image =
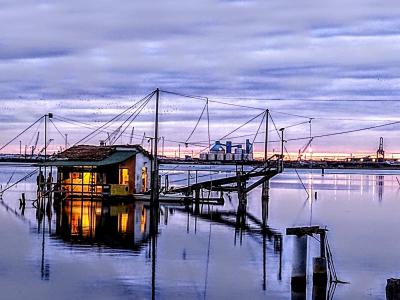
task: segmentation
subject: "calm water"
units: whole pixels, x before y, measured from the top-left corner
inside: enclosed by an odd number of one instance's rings
[[[107,203],[84,201],[73,201],[58,209],[52,208],[40,216],[29,201],[22,216],[19,207],[20,194],[25,191],[28,201],[36,198],[35,177],[23,182],[4,194],[0,209],[0,287],[2,299],[147,299],[152,297],[152,286],[156,299],[291,299],[290,278],[291,273],[292,239],[284,234],[286,227],[311,224],[326,225],[339,279],[351,283],[337,286],[333,299],[383,299],[387,277],[399,277],[400,263],[398,257],[400,246],[398,231],[400,227],[400,186],[396,180],[396,172],[328,170],[322,178],[319,171],[301,171],[300,175],[309,193],[313,195],[317,192],[317,198],[307,198],[306,192],[293,171],[289,170],[271,180],[268,218],[269,234],[263,234],[259,225],[262,220],[261,188],[257,188],[248,195],[247,215],[244,226],[238,226],[237,210],[238,202],[235,194],[225,195],[225,206],[203,205],[200,216],[195,216],[180,205],[161,206],[158,238],[151,240],[149,233],[149,209],[147,203]],[[0,166],[0,182],[4,187],[12,174],[11,183],[27,174],[32,169],[24,167]],[[318,255],[319,246],[316,240],[309,238],[309,270],[311,270],[311,258]],[[312,286],[308,285],[307,299],[312,299]],[[185,179],[177,172],[175,181]]]

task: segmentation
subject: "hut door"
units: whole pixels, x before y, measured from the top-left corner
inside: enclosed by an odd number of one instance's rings
[[[145,167],[142,167],[141,173],[141,177],[142,183],[141,192],[146,192],[148,189],[148,178],[147,167],[143,166]]]

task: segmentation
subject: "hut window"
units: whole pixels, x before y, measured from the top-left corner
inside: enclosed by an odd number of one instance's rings
[[[80,172],[72,172],[71,175],[73,176],[71,176],[73,180],[82,179],[82,173]]]
[[[119,180],[120,184],[126,184],[126,186],[129,182],[129,170],[125,168],[121,168],[119,171]]]

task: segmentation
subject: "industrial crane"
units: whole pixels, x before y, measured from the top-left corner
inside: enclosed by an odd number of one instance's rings
[[[53,143],[54,139],[49,139],[48,143],[47,141],[47,146],[44,147],[38,152],[38,156],[40,156],[46,149],[51,143],[52,141]]]
[[[39,138],[40,132],[37,132],[37,134],[36,139],[34,144],[31,148],[31,156],[33,156],[35,150],[36,150]]]
[[[299,149],[298,153],[298,157],[297,160],[300,161],[301,161],[302,157],[304,153],[311,144],[313,139],[314,138],[310,138],[310,139],[304,147]]]
[[[380,162],[384,161],[385,157],[385,154],[383,142],[383,137],[380,137],[380,141],[376,156],[377,161]]]

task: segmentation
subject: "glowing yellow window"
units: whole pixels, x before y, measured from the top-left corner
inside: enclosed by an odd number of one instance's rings
[[[119,176],[119,180],[120,184],[126,184],[126,186],[129,182],[129,170],[124,168],[125,169],[120,169],[119,172],[120,170]]]

